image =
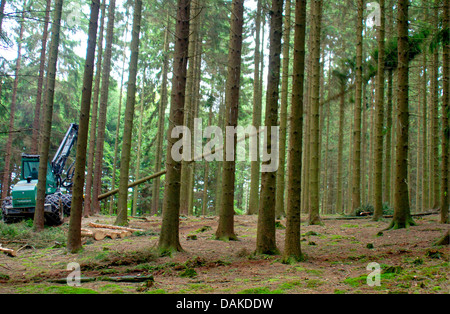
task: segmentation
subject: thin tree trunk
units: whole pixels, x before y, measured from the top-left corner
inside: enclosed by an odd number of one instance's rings
[[[363,71],[362,67],[363,49],[363,26],[364,0],[358,0],[358,13],[356,29],[357,33],[356,77],[355,105],[354,110],[353,146],[353,165],[352,188],[352,211],[356,211],[361,205],[361,123],[362,83],[363,85],[362,78]]]
[[[101,18],[97,50],[96,73],[93,97],[89,139],[89,144],[86,179],[84,206],[84,216],[87,217],[92,213],[91,208],[92,185],[93,179],[94,156],[95,150],[95,143],[97,127],[98,106],[100,89],[103,48],[103,36],[106,5],[104,0],[101,6]]]
[[[158,124],[157,145],[155,164],[155,173],[158,173],[161,169],[163,150],[163,141],[165,125],[165,112],[167,107],[168,99],[167,83],[168,79],[169,57],[168,55],[169,51],[169,41],[170,17],[168,12],[166,31],[165,29],[165,35],[163,63],[162,73],[161,94],[160,104],[159,109]],[[160,183],[160,179],[159,177],[153,181],[152,198],[152,214],[157,214],[159,207]]]
[[[266,135],[267,140],[265,142],[269,154],[278,149],[277,143],[272,143],[272,138],[270,129],[278,125],[278,108],[281,54],[281,47],[283,19],[283,0],[272,0],[270,31],[270,46],[268,78],[266,100],[266,109],[265,124],[267,128]],[[262,172],[261,177],[261,192],[260,196],[256,248],[256,252],[262,254],[274,254],[278,252],[276,245],[275,222],[276,180],[276,171],[274,172]]]
[[[115,142],[114,151],[113,167],[112,180],[112,189],[116,188],[116,174],[118,157],[118,153],[119,139],[121,122],[122,118],[121,114],[122,110],[123,96],[124,78],[125,66],[127,58],[126,53],[127,49],[126,48],[128,45],[127,41],[128,35],[128,12],[126,13],[127,17],[125,29],[125,35],[123,51],[122,59],[123,61],[122,66],[120,86],[119,99],[118,114],[116,126]],[[110,206],[109,210],[110,214],[114,213],[113,201],[110,201]]]
[[[319,162],[319,128],[320,84],[320,40],[321,28],[322,6],[322,0],[314,0],[313,5],[314,9],[313,18],[313,33],[314,37],[312,42],[313,46],[311,54],[312,54],[312,82],[310,112],[310,163],[309,172],[310,176],[309,187],[310,191],[309,222],[310,225],[314,225],[321,224],[319,213],[319,175],[320,171]]]
[[[385,151],[384,182],[384,201],[390,204],[391,188],[391,167],[392,133],[392,122],[393,100],[393,69],[389,67],[388,72],[388,85],[387,96],[386,119],[386,138]]]
[[[123,141],[121,153],[121,160],[120,175],[118,199],[118,204],[117,217],[115,221],[115,225],[122,226],[128,225],[128,205],[127,207],[128,193],[129,170],[132,140],[133,122],[136,98],[136,82],[138,69],[139,49],[141,23],[142,11],[142,0],[135,0],[134,7],[132,34],[132,38],[130,46],[131,52],[129,68],[129,76],[127,86],[127,98],[124,121],[124,126]]]
[[[110,76],[111,68],[112,48],[113,37],[114,33],[115,13],[116,0],[110,0],[108,12],[108,20],[106,34],[106,38],[105,55],[103,60],[102,77],[102,81],[100,93],[100,97],[98,117],[97,135],[96,144],[93,186],[92,197],[92,209],[93,213],[100,213],[100,204],[98,197],[101,191],[101,183],[103,163],[103,154],[105,134],[106,124],[106,118],[108,102],[108,97]]]
[[[431,180],[432,196],[430,200],[433,210],[439,207],[440,198],[439,175],[439,119],[438,115],[439,97],[440,92],[439,89],[439,49],[436,47],[433,52],[432,72],[431,93],[431,117],[430,117],[432,129],[431,138],[431,156],[430,160],[432,164],[432,168],[430,169],[431,175]],[[439,30],[439,10],[440,0],[434,0],[434,21],[436,34]]]
[[[74,253],[80,250],[82,246],[81,241],[81,226],[83,210],[83,196],[84,188],[88,138],[89,128],[89,120],[91,105],[93,80],[94,76],[95,58],[98,24],[98,20],[100,8],[100,0],[92,0],[91,5],[91,12],[88,35],[88,43],[83,82],[83,86],[80,110],[79,127],[77,143],[76,158],[74,176],[74,181],[70,222],[67,243],[67,248],[69,252]]]
[[[398,94],[397,113],[396,142],[395,176],[394,197],[394,214],[393,219],[389,227],[394,229],[401,228],[405,228],[410,225],[414,225],[410,212],[408,184],[407,180],[408,170],[408,145],[409,123],[408,97],[409,89],[409,81],[408,77],[409,71],[409,52],[408,29],[408,0],[398,0],[398,16],[397,20],[398,38]]]
[[[140,115],[138,131],[137,156],[137,160],[135,170],[135,181],[139,180],[140,176],[141,155],[142,137],[142,130],[144,113],[145,83],[145,69],[142,80],[142,86],[140,98],[141,103],[140,110]],[[132,216],[136,216],[137,214],[138,187],[137,185],[133,190]]]
[[[337,177],[337,191],[336,212],[339,213],[343,213],[343,144],[344,134],[345,112],[345,82],[341,82],[341,92],[339,110],[339,124],[338,153],[338,157],[337,164],[338,162]]]
[[[48,29],[50,18],[51,0],[47,0],[46,9],[42,39],[42,45],[41,47],[40,62],[38,80],[36,102],[34,116],[33,126],[32,141],[32,145],[31,150],[32,154],[38,154],[38,147],[39,137],[40,115],[42,104],[42,95],[44,79],[45,71],[46,55],[46,51],[48,36]],[[3,4],[6,1],[2,1],[2,6]]]
[[[376,104],[374,144],[374,182],[373,180],[374,188],[374,211],[373,220],[379,220],[382,216],[382,188],[383,166],[383,132],[384,110],[384,93],[385,77],[384,73],[385,67],[384,53],[385,41],[385,9],[384,0],[380,0],[380,25],[377,30],[378,50],[378,66],[376,92]]]
[[[295,31],[292,90],[293,90],[290,114],[289,145],[288,148],[289,157],[288,172],[288,190],[287,201],[286,224],[286,231],[284,255],[285,260],[292,258],[299,261],[303,258],[300,241],[301,189],[302,154],[303,120],[303,92],[305,65],[305,43],[306,21],[306,0],[296,0],[295,19]]]
[[[51,40],[47,73],[47,90],[45,94],[43,126],[40,147],[40,157],[36,204],[34,219],[34,227],[36,231],[42,231],[44,228],[44,207],[46,192],[46,183],[47,169],[49,157],[49,151],[51,136],[53,109],[56,76],[58,56],[58,50],[60,38],[60,31],[62,10],[63,0],[56,0],[54,8],[53,22],[51,30]]]
[[[16,106],[17,98],[17,94],[19,79],[19,74],[21,66],[22,52],[22,41],[23,41],[26,5],[26,1],[24,1],[22,17],[20,24],[19,36],[18,43],[16,64],[15,73],[15,77],[13,87],[11,105],[9,110],[10,114],[9,125],[9,130],[8,139],[6,144],[5,155],[5,163],[3,173],[2,187],[2,191],[1,198],[4,199],[6,198],[9,192],[10,183],[11,175],[11,165],[12,145],[14,134],[13,132],[14,128]]]
[[[449,152],[449,144],[450,130],[449,119],[450,107],[449,102],[450,98],[449,91],[450,77],[449,79],[450,66],[449,61],[450,63],[450,40],[449,17],[449,2],[444,0],[443,21],[443,27],[444,31],[443,38],[443,86],[442,113],[442,150],[441,173],[441,189],[440,194],[441,198],[440,202],[441,218],[440,223],[449,223]]]
[[[255,22],[256,26],[256,35],[254,57],[254,64],[255,68],[254,72],[253,93],[253,116],[252,125],[257,129],[259,129],[261,122],[261,108],[262,96],[260,86],[260,66],[261,52],[260,54],[261,44],[261,18],[262,0],[257,0],[257,7]],[[257,155],[258,161],[251,161],[251,177],[250,190],[248,214],[253,215],[257,213],[259,205],[260,173],[259,150],[259,137],[258,135],[257,148],[258,153]]]
[[[178,0],[177,8],[174,55],[172,89],[171,103],[168,134],[166,167],[167,171],[165,181],[165,186],[163,206],[163,215],[162,224],[158,246],[161,252],[181,251],[182,249],[179,240],[179,224],[180,192],[181,163],[173,160],[171,152],[173,146],[178,139],[172,137],[172,131],[175,127],[183,125],[184,119],[184,110],[186,87],[186,75],[188,56],[189,34],[190,4],[190,0]]]
[[[226,126],[236,128],[238,120],[241,66],[242,45],[243,37],[243,22],[244,0],[232,0],[232,14],[230,24],[230,39],[228,61],[228,72],[225,97],[226,109]],[[236,156],[236,141],[237,137],[234,133],[233,140],[233,160],[229,160],[231,155],[227,149],[232,148],[225,145],[222,178],[222,192],[219,224],[215,235],[217,239],[226,240],[236,240],[236,236],[234,232],[234,203]],[[230,140],[233,134],[227,134],[225,141]]]
[[[192,21],[190,25],[190,38],[189,43],[187,79],[186,86],[186,95],[184,109],[184,125],[188,127],[191,132],[191,143],[193,143],[194,121],[194,96],[193,87],[195,78],[195,69],[196,43],[199,23],[197,14],[198,10],[198,1],[191,0],[190,15],[192,17]],[[180,213],[184,215],[189,215],[189,199],[191,196],[192,190],[190,187],[191,174],[193,173],[193,164],[188,160],[182,160],[181,175],[180,200]],[[191,153],[191,157],[193,155],[194,148],[190,147]]]
[[[208,206],[208,189],[209,183],[208,185],[209,179],[209,162],[205,160],[204,179],[204,183],[202,199],[202,215],[205,217]],[[212,109],[213,107],[211,103],[209,110],[208,128],[210,125],[211,127],[213,114]]]
[[[285,215],[284,209],[285,205],[284,199],[285,195],[285,173],[286,153],[287,131],[287,121],[288,99],[288,95],[289,79],[290,75],[289,70],[290,66],[289,62],[290,44],[291,13],[291,0],[286,0],[285,17],[284,22],[283,45],[282,76],[281,95],[280,124],[279,153],[279,167],[277,172],[276,197],[276,216],[281,217]]]

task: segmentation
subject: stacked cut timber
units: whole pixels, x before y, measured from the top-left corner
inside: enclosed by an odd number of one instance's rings
[[[89,225],[92,229],[88,229],[84,228],[81,229],[82,237],[93,237],[96,241],[100,241],[107,237],[113,239],[119,238],[123,238],[127,237],[131,235],[135,232],[144,232],[144,230],[110,225],[99,224],[90,222]]]

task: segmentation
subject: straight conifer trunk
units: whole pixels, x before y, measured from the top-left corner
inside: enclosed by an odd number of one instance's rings
[[[290,67],[290,61],[289,57],[290,49],[291,9],[291,0],[286,0],[285,17],[283,40],[283,49],[282,72],[281,98],[280,119],[280,128],[279,151],[279,168],[277,173],[276,210],[276,216],[279,217],[285,216],[285,172],[286,152],[287,130],[287,121],[288,99],[289,79],[290,75],[289,71]]]
[[[358,10],[356,28],[357,32],[356,76],[356,86],[355,95],[354,116],[353,141],[353,159],[352,194],[352,211],[355,212],[361,205],[361,133],[362,89],[362,75],[363,71],[362,67],[363,51],[363,24],[364,0],[358,0]]]
[[[292,86],[293,90],[290,114],[289,144],[288,149],[289,156],[288,171],[288,179],[287,183],[288,187],[286,221],[286,232],[284,258],[288,259],[291,257],[297,260],[302,259],[302,255],[300,241],[301,187],[302,155],[303,119],[303,92],[305,65],[305,43],[306,21],[306,0],[296,0],[295,19],[295,32],[293,70],[293,79]]]
[[[382,214],[382,187],[383,165],[383,131],[384,109],[384,93],[385,77],[384,73],[385,63],[384,57],[385,37],[385,15],[384,13],[385,9],[384,0],[380,0],[380,25],[378,28],[377,36],[378,42],[378,67],[376,89],[376,101],[375,108],[376,112],[375,117],[374,151],[374,167],[373,171],[374,175],[373,185],[374,193],[374,211],[373,220],[377,220],[381,218]]]
[[[97,129],[97,125],[98,109],[102,67],[103,45],[103,39],[104,25],[106,6],[105,4],[106,0],[103,0],[101,7],[101,23],[98,36],[97,47],[96,75],[95,79],[91,112],[89,135],[89,144],[86,179],[85,188],[84,210],[83,215],[87,218],[91,213],[91,198],[92,194],[93,172],[94,164],[95,144]]]
[[[108,12],[108,19],[106,35],[105,55],[103,60],[102,77],[102,82],[100,92],[100,96],[98,116],[97,135],[96,144],[93,186],[92,197],[92,205],[91,212],[96,213],[100,213],[100,203],[98,199],[101,189],[101,183],[103,163],[103,154],[106,123],[106,118],[108,102],[109,86],[111,68],[112,48],[113,37],[114,33],[115,13],[116,0],[110,0]]]
[[[167,23],[165,33],[165,37],[163,63],[162,73],[161,92],[161,96],[159,108],[158,119],[158,128],[156,150],[155,169],[155,173],[161,172],[161,167],[163,151],[163,144],[165,124],[165,113],[167,106],[168,98],[167,83],[168,79],[169,55],[168,57],[169,49],[169,40],[170,18],[168,13]],[[160,185],[160,178],[158,177],[153,181],[152,192],[152,214],[157,214],[159,209]]]
[[[252,119],[253,125],[256,129],[259,129],[261,122],[261,106],[262,98],[260,85],[260,63],[261,55],[260,51],[261,33],[261,16],[262,0],[257,0],[257,9],[255,22],[256,26],[256,35],[254,57],[254,64],[255,68],[254,71],[253,94],[253,115]],[[257,154],[258,161],[251,161],[251,177],[250,190],[248,214],[252,215],[257,213],[259,205],[260,173],[260,169],[259,154]],[[259,153],[259,139],[257,142],[258,151]]]
[[[408,97],[409,91],[409,52],[408,29],[408,10],[409,0],[398,0],[398,16],[397,20],[398,38],[398,83],[397,94],[398,98],[397,105],[396,147],[395,164],[394,199],[394,214],[393,219],[389,227],[395,229],[408,227],[410,225],[414,225],[410,212],[409,195],[407,179],[408,171],[408,145],[409,123]]]
[[[449,144],[450,130],[449,119],[450,107],[449,103],[450,99],[449,91],[450,77],[450,67],[449,63],[450,55],[450,40],[449,17],[449,1],[444,1],[444,6],[443,27],[444,31],[443,38],[443,94],[442,109],[442,150],[441,173],[441,188],[440,197],[441,223],[449,223],[449,155]]]
[[[129,171],[132,137],[134,114],[136,99],[136,83],[138,67],[140,34],[142,11],[142,0],[135,0],[134,8],[131,46],[130,44],[131,53],[129,67],[129,77],[127,85],[127,98],[124,121],[124,126],[123,141],[121,153],[121,160],[117,215],[115,225],[122,226],[128,226],[128,208],[127,204],[128,196],[128,191]]]
[[[174,55],[172,89],[168,135],[167,150],[165,186],[162,215],[163,215],[161,231],[158,245],[161,252],[182,251],[179,239],[179,225],[180,191],[181,163],[173,160],[171,153],[173,145],[179,140],[171,136],[173,129],[178,126],[182,126],[184,121],[184,108],[186,88],[186,78],[188,55],[189,33],[190,5],[190,0],[178,0],[176,22]]]
[[[48,63],[47,74],[46,96],[44,104],[44,126],[42,133],[40,147],[40,157],[36,205],[34,217],[34,227],[36,231],[42,231],[44,228],[44,207],[46,192],[46,178],[48,165],[52,123],[53,109],[55,86],[55,80],[57,68],[58,54],[58,50],[60,38],[60,31],[63,1],[64,0],[56,0],[54,8],[53,22],[51,30],[51,40]]]
[[[42,104],[42,94],[44,82],[45,69],[46,57],[46,52],[48,37],[48,30],[50,18],[51,0],[47,0],[45,15],[41,49],[40,58],[39,74],[38,78],[37,93],[35,109],[33,125],[32,141],[32,145],[31,150],[33,154],[38,154],[39,130],[40,122],[39,124]]]
[[[22,46],[22,42],[24,33],[24,29],[26,5],[26,1],[24,1],[22,19],[20,23],[19,38],[17,53],[16,65],[11,104],[10,109],[9,133],[5,151],[5,165],[3,171],[2,190],[1,199],[5,199],[7,197],[9,190],[11,175],[11,164],[12,146],[14,134],[13,132],[14,128],[16,106],[17,98],[17,94],[19,79],[19,73],[21,66],[22,52],[21,54]]]
[[[272,143],[270,134],[271,128],[278,125],[278,109],[279,91],[281,56],[281,48],[283,17],[283,0],[273,0],[272,4],[270,24],[270,45],[268,77],[266,100],[266,109],[265,126],[267,127],[266,138],[267,152],[271,153],[274,150],[278,150],[278,143]],[[261,189],[258,220],[258,224],[256,248],[256,252],[262,254],[275,254],[279,251],[276,246],[275,221],[276,183],[276,172],[263,172],[261,175]]]
[[[71,212],[68,235],[67,248],[69,252],[74,253],[81,249],[81,226],[83,210],[83,200],[85,177],[85,173],[87,154],[87,150],[89,127],[89,120],[91,105],[92,88],[94,75],[96,42],[97,38],[98,20],[100,8],[100,0],[92,0],[91,5],[91,12],[88,35],[88,44],[84,71],[83,86],[79,122],[79,126],[76,155],[73,191],[72,195]]]
[[[313,4],[313,17],[312,26],[313,30],[312,49],[312,58],[311,62],[312,72],[312,80],[310,112],[310,156],[309,179],[309,195],[310,199],[309,204],[309,225],[316,225],[321,223],[319,213],[319,175],[320,171],[319,160],[319,124],[320,118],[319,114],[320,98],[320,40],[321,28],[322,6],[322,0],[314,0]]]
[[[241,74],[241,57],[242,53],[244,0],[232,0],[232,12],[230,24],[230,39],[228,61],[228,72],[225,95],[226,113],[225,111],[226,126],[233,127],[237,127],[239,108],[240,78]],[[234,156],[233,160],[226,160],[229,153],[225,144],[222,178],[222,192],[219,224],[215,235],[217,239],[224,240],[236,240],[236,236],[234,232],[234,206],[236,143],[237,135],[233,135]],[[231,134],[227,134],[224,140],[226,143],[227,138]]]

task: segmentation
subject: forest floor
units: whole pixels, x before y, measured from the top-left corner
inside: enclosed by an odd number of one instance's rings
[[[225,242],[214,239],[214,233],[218,224],[218,217],[196,217],[182,218],[180,222],[180,239],[184,252],[163,257],[157,256],[156,249],[162,218],[149,216],[146,220],[131,218],[130,227],[145,229],[145,232],[122,239],[87,240],[80,254],[69,254],[59,241],[33,243],[33,235],[24,238],[0,239],[3,246],[17,250],[17,256],[12,258],[0,252],[0,293],[179,293],[187,294],[282,293],[286,294],[309,293],[419,293],[424,294],[433,293],[446,294],[450,293],[449,270],[449,246],[432,246],[450,226],[440,224],[438,214],[414,218],[418,226],[403,229],[378,232],[388,226],[390,219],[374,222],[370,218],[353,220],[335,220],[336,216],[325,217],[323,226],[309,226],[302,222],[302,249],[307,257],[304,262],[284,264],[281,256],[255,255],[257,222],[257,216],[235,216],[235,231],[240,241]],[[71,271],[66,266],[74,261],[81,266],[81,276],[97,278],[96,282],[82,282],[81,287],[70,287],[64,281]],[[105,276],[145,276],[154,276],[146,283],[113,282],[104,280]],[[367,267],[373,261],[381,266],[380,286],[368,286],[367,278],[374,269]],[[277,230],[277,247],[282,251],[284,246],[285,220],[280,220]],[[96,216],[84,220],[83,225],[93,222],[113,224],[114,216]],[[63,240],[68,227],[67,222],[60,227],[51,229],[60,233]],[[56,283],[58,279],[63,279],[62,283]]]

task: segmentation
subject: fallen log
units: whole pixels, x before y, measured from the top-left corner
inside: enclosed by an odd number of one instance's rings
[[[0,252],[2,252],[6,254],[11,257],[16,257],[17,255],[16,251],[12,249],[7,248],[3,248],[1,244],[0,245]]]
[[[108,229],[112,229],[123,230],[131,232],[145,232],[145,230],[119,226],[109,225],[93,223],[94,222],[90,222],[89,225],[91,227],[95,228]]]
[[[97,241],[101,241],[102,240],[106,237],[106,233],[100,230],[93,231],[88,229],[82,229],[81,232],[81,236],[84,237],[90,237]]]

